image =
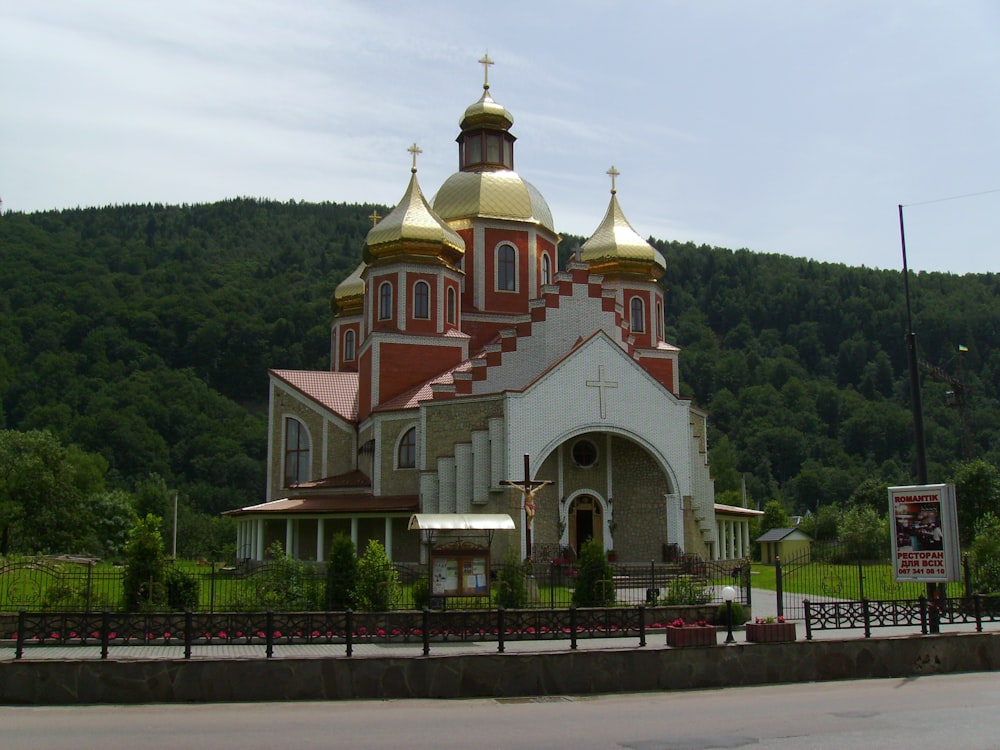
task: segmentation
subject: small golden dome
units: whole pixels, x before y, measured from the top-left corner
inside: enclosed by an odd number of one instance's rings
[[[511,170],[475,172],[458,172],[449,177],[441,187],[433,200],[434,211],[445,221],[478,218],[517,220],[541,225],[550,231],[555,232],[551,211],[544,198],[535,187]]]
[[[582,246],[581,260],[589,264],[593,272],[608,275],[623,275],[643,277],[656,282],[665,273],[666,264],[662,255],[636,232],[623,215],[613,188],[611,201],[604,218],[592,236]]]
[[[363,302],[365,291],[365,283],[362,277],[366,265],[363,261],[350,275],[337,285],[332,302],[335,306],[335,312],[339,315],[345,315],[360,312],[363,307]]]
[[[454,231],[431,209],[418,184],[414,167],[407,190],[398,205],[383,219],[370,230],[366,238],[364,257],[369,264],[378,259],[402,255],[418,258],[441,259],[452,265],[464,255],[465,241]]]
[[[497,102],[490,96],[487,84],[480,99],[467,108],[460,122],[460,127],[464,130],[472,128],[485,126],[506,131],[510,129],[515,121],[508,110]]]

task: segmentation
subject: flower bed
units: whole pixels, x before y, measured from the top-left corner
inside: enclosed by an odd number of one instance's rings
[[[687,623],[679,619],[667,625],[666,629],[666,642],[668,646],[677,647],[712,646],[717,645],[717,637],[716,628],[703,621],[692,623]]]
[[[796,640],[796,630],[794,622],[786,622],[783,617],[776,620],[770,618],[758,618],[754,622],[745,624],[746,642],[766,643],[771,642],[787,642]]]

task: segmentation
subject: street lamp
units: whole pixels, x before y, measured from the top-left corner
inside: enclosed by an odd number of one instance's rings
[[[727,644],[735,642],[733,631],[732,603],[736,595],[736,590],[731,586],[725,586],[722,592],[724,601],[726,602],[727,616],[727,636],[724,642]]]

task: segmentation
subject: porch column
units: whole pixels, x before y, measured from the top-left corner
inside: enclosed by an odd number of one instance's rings
[[[384,526],[385,548],[386,554],[389,560],[393,560],[393,555],[392,550],[393,546],[392,527],[392,518],[387,516],[384,521]]]
[[[750,555],[752,550],[751,546],[750,533],[750,522],[749,520],[745,522],[743,531],[744,533],[744,547],[745,551],[744,555],[745,557]]]
[[[363,551],[357,549],[358,547],[358,517],[351,517],[351,538],[356,550],[359,554],[363,554]]]
[[[317,518],[317,525],[316,548],[316,562],[323,562],[325,557],[324,543],[325,537],[325,518]]]
[[[739,519],[736,523],[736,553],[737,558],[741,559],[744,557],[743,534],[743,528],[745,521]]]
[[[730,554],[729,559],[734,559],[736,556],[736,544],[737,540],[736,527],[736,523],[733,519],[729,521],[730,541],[731,541],[730,548]]]
[[[294,522],[292,518],[286,518],[285,541],[285,554],[291,557],[295,557],[294,550]]]
[[[258,518],[255,520],[256,526],[256,535],[255,533],[256,542],[253,557],[253,559],[258,561],[263,559],[264,536],[264,518]]]

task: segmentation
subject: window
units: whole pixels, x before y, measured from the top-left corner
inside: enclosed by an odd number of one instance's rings
[[[288,486],[309,480],[310,449],[310,442],[308,433],[304,425],[296,418],[286,417],[285,422],[285,451],[284,474],[284,485]]]
[[[397,469],[414,468],[416,463],[416,432],[415,427],[406,431],[399,443],[397,454]]]
[[[576,442],[572,447],[571,452],[574,463],[581,468],[588,468],[592,466],[596,463],[598,454],[596,446],[589,440],[584,439]]]
[[[430,318],[429,311],[429,285],[423,281],[418,281],[414,287],[413,310],[413,318],[426,319]]]
[[[497,280],[496,289],[502,291],[516,291],[516,252],[513,246],[504,244],[500,246],[497,256]]]
[[[655,323],[657,340],[663,340],[663,309],[661,300],[657,300],[656,305],[656,321]]]
[[[447,291],[447,320],[449,324],[454,325],[456,324],[456,292],[453,287],[449,287]]]
[[[487,150],[486,161],[492,164],[496,164],[500,163],[501,144],[501,137],[497,134],[488,134],[486,141]]]
[[[644,310],[643,300],[638,297],[632,297],[630,304],[630,313],[631,331],[640,333],[645,331]]]
[[[379,286],[379,309],[378,320],[388,320],[392,318],[393,298],[393,291],[391,283],[385,282]]]
[[[344,338],[343,359],[346,361],[354,361],[356,354],[356,341],[355,332],[352,330],[348,330],[345,334]]]
[[[542,254],[542,284],[547,285],[551,284],[551,267],[549,257],[547,254]]]

